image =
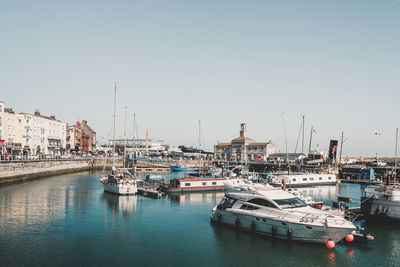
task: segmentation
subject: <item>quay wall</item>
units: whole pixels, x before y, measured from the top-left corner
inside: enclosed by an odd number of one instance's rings
[[[0,163],[0,184],[17,182],[48,176],[76,172],[106,168],[110,168],[112,165],[112,160],[107,160],[107,162],[103,159],[86,159],[82,160],[61,160],[27,161],[15,161],[9,162],[5,161]],[[116,163],[117,167],[123,166],[121,160]]]

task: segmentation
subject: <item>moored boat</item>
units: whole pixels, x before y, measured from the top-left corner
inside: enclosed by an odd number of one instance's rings
[[[338,242],[357,229],[353,223],[344,219],[310,207],[300,199],[282,190],[268,190],[264,191],[239,193],[226,193],[219,204],[212,209],[211,221],[221,224],[227,224],[242,229],[277,238],[298,241],[316,243],[324,243],[328,241]]]
[[[282,174],[276,175],[270,175],[268,178],[270,184],[274,186],[282,186],[284,179],[286,182],[286,187],[290,188],[291,187],[307,187],[325,185],[334,185],[338,182],[335,174],[326,174],[304,173],[300,174],[294,174],[286,175]]]
[[[391,219],[400,220],[400,186],[386,186],[382,185],[380,186],[369,186],[364,189],[364,195],[361,199],[361,211],[368,220],[368,218],[385,219]]]
[[[163,190],[168,193],[179,193],[201,191],[221,191],[225,190],[224,182],[227,178],[211,178],[189,177],[186,178],[178,179],[179,178],[173,179],[168,184],[164,185]]]

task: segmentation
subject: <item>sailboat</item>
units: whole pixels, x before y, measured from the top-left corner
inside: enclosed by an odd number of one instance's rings
[[[100,177],[100,181],[103,185],[104,191],[120,195],[133,195],[137,194],[137,183],[136,179],[132,175],[132,174],[125,169],[125,158],[124,161],[124,167],[122,170],[118,170],[115,166],[115,130],[116,96],[117,87],[115,82],[114,97],[114,103],[113,126],[113,164],[111,173]]]

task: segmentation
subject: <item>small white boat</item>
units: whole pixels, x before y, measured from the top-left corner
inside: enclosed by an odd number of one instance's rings
[[[267,190],[265,191],[239,193],[226,193],[218,205],[213,208],[212,213],[211,220],[217,223],[230,225],[242,229],[281,239],[293,240],[305,242],[318,243],[324,243],[328,241],[338,242],[350,234],[356,229],[355,224],[340,217],[329,214],[317,209],[312,208],[298,198],[282,190]]]
[[[132,175],[128,172],[126,171],[122,172],[118,172],[117,168],[113,168],[113,170],[111,174],[105,175],[99,178],[103,186],[104,190],[104,191],[120,195],[133,195],[137,194],[137,185],[136,181]]]

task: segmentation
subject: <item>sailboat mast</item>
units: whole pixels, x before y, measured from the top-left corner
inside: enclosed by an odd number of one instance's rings
[[[305,134],[304,136],[305,121],[305,117],[303,114],[302,119],[302,152],[300,153],[304,154],[304,138]]]
[[[342,130],[341,141],[340,150],[339,159],[339,163],[341,163],[342,159],[342,151],[343,145],[344,139],[343,141],[344,137],[344,133]]]
[[[311,128],[310,138],[309,149],[309,155],[311,152],[312,139],[313,131],[313,125]]]
[[[124,150],[123,163],[123,167],[125,170],[126,152],[127,139],[126,136],[126,128],[127,120],[126,122],[127,114],[127,106],[125,106],[125,110],[124,125]]]
[[[400,129],[396,128],[396,135],[395,150],[395,156],[394,171],[394,183],[396,183],[397,171],[397,159],[398,143],[398,134],[399,130]]]
[[[199,120],[199,174],[201,170],[201,120]]]
[[[113,166],[115,166],[115,135],[116,119],[116,98],[117,86],[117,82],[115,82],[114,95],[114,100],[113,117]]]

